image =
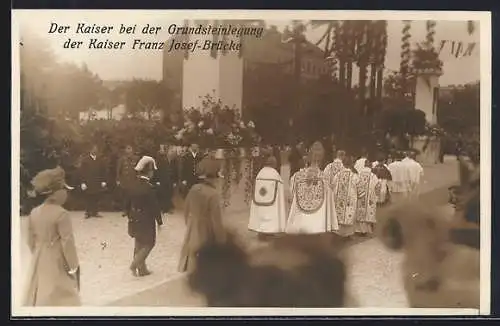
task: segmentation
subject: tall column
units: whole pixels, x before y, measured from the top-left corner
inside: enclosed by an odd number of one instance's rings
[[[415,108],[420,110],[424,112],[426,117],[427,122],[431,124],[437,124],[437,109],[439,90],[439,78],[442,73],[433,71],[434,72],[417,72],[416,77],[415,102]]]
[[[243,60],[240,55],[240,51],[206,50],[202,48],[206,41],[219,42],[224,42],[228,43],[232,41],[238,43],[242,42],[238,36],[226,35],[209,35],[190,35],[190,41],[195,42],[197,39],[200,46],[193,51],[187,52],[183,60],[182,105],[184,109],[188,109],[192,107],[199,108],[205,95],[209,94],[217,100],[221,100],[223,104],[241,110],[242,104],[243,78]],[[228,28],[237,27],[234,21],[230,22],[224,21],[210,21],[196,22],[189,22],[190,27],[196,27],[200,25],[217,27],[220,26]]]
[[[424,112],[426,120],[429,124],[437,124],[437,109],[439,90],[439,78],[441,74],[441,70],[426,69],[422,69],[416,72],[415,108]],[[426,164],[435,164],[439,162],[440,144],[439,138],[433,138],[429,139],[420,137],[415,137],[413,141],[413,148],[414,148],[420,151],[418,160]]]

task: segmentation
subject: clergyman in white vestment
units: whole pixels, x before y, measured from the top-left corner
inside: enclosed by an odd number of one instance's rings
[[[422,166],[415,159],[415,154],[411,153],[406,153],[405,158],[401,161],[405,168],[407,183],[407,197],[413,199],[419,196],[420,190],[420,185],[424,172]]]
[[[406,169],[401,161],[401,157],[399,154],[395,154],[394,161],[388,165],[387,169],[391,172],[392,180],[389,184],[389,188],[391,193],[391,197],[394,202],[399,202],[405,198],[408,190]]]
[[[344,168],[339,172],[335,176],[332,180],[330,186],[332,190],[333,202],[333,208],[338,219],[339,229],[336,233],[342,236],[347,237],[354,234],[354,225],[356,217],[357,200],[360,195],[358,187],[358,176],[352,165],[352,159],[348,158],[345,158],[344,163]]]
[[[376,190],[380,190],[379,181],[375,174],[371,170],[369,161],[366,161],[366,166],[362,168],[358,176],[358,188],[361,194],[357,201],[355,229],[356,233],[367,234],[372,234],[376,223],[376,213],[378,198],[380,194]]]
[[[284,186],[282,178],[276,169],[277,165],[277,160],[273,157],[269,157],[264,166],[257,175],[255,182],[254,193],[250,208],[250,215],[248,229],[256,232],[260,235],[271,235],[285,232],[286,222],[287,217],[286,213]]]
[[[293,175],[291,179],[291,184],[292,202],[287,223],[286,233],[305,233],[310,234],[331,232],[338,230],[338,223],[333,209],[331,209],[332,199],[331,193],[323,172],[320,168],[321,163],[324,157],[324,149],[320,142],[315,142],[311,148],[310,155],[311,166],[300,170]]]
[[[358,158],[354,164],[354,169],[359,173],[365,166],[367,159],[367,155],[366,151],[363,151],[363,153],[359,159]]]
[[[344,160],[346,155],[345,151],[341,150],[340,150],[336,152],[336,157],[332,163],[330,163],[325,167],[324,172],[326,178],[328,178],[330,185],[337,173],[344,169],[343,160]]]

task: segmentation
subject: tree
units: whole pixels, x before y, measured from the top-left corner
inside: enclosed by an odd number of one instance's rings
[[[57,69],[58,65],[53,53],[47,41],[30,31],[23,30],[21,34],[20,55],[20,67],[21,105],[21,110],[26,109],[31,109],[35,112],[42,110],[42,99],[46,93],[47,81],[51,80],[51,75],[53,71]]]
[[[453,87],[450,92],[449,96],[442,96],[439,101],[437,114],[440,126],[450,134],[469,134],[473,133],[479,129],[480,115],[480,87],[479,82],[473,84],[465,85],[462,87]]]
[[[102,108],[104,103],[103,101],[104,87],[100,78],[89,70],[86,65],[78,66],[74,64],[61,64],[52,74],[52,78],[48,84],[46,97],[48,106],[52,115],[60,115],[63,117],[70,117],[77,120],[80,112],[89,110]]]
[[[421,110],[410,108],[396,108],[385,109],[380,117],[379,127],[385,134],[387,133],[399,140],[399,147],[408,148],[409,143],[406,135],[413,136],[421,135],[425,132],[426,124],[425,113]]]
[[[146,114],[147,119],[151,120],[156,115],[160,113],[165,114],[169,108],[170,97],[172,93],[164,84],[164,83],[153,80],[148,80],[134,79],[127,87],[125,93],[125,101],[128,112],[134,115],[142,114]]]

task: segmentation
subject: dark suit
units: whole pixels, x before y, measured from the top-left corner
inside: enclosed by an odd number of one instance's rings
[[[128,225],[128,234],[135,239],[134,257],[131,268],[136,269],[141,273],[147,271],[145,261],[155,244],[156,240],[156,223],[162,226],[161,212],[157,197],[153,186],[147,178],[139,177],[130,188],[127,205],[127,211],[129,220]]]
[[[139,159],[136,155],[125,155],[120,157],[117,163],[117,169],[116,180],[120,185],[121,194],[124,205],[126,205],[128,193],[130,188],[135,181],[137,177],[136,171],[134,169]]]
[[[167,157],[162,156],[157,159],[157,167],[158,169],[155,174],[153,182],[156,183],[160,183],[157,187],[157,191],[159,202],[162,212],[168,212],[174,208],[172,200],[174,191],[173,185],[178,182],[178,166],[176,160],[169,161]]]
[[[99,195],[102,190],[102,186],[101,183],[106,181],[105,174],[104,164],[98,155],[94,160],[90,155],[87,155],[82,162],[80,173],[81,178],[81,182],[86,184],[87,188],[84,192],[86,203],[86,214],[89,216],[96,216],[98,212],[98,203]]]
[[[303,156],[300,151],[296,148],[292,148],[291,152],[289,155],[288,159],[290,167],[290,177],[292,176],[298,171],[305,166],[304,159],[303,161]]]
[[[187,152],[182,158],[181,171],[181,181],[186,181],[186,185],[184,185],[182,193],[184,197],[185,197],[193,185],[197,183],[198,177],[196,171],[197,164],[202,160],[203,156],[199,151],[194,157],[191,152]]]

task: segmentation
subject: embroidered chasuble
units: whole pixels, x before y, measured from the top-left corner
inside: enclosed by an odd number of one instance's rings
[[[292,176],[291,181],[292,202],[288,219],[286,233],[321,233],[334,231],[338,229],[338,224],[334,210],[331,209],[332,202],[332,198],[328,183],[323,172],[318,167],[311,167],[300,170]]]

